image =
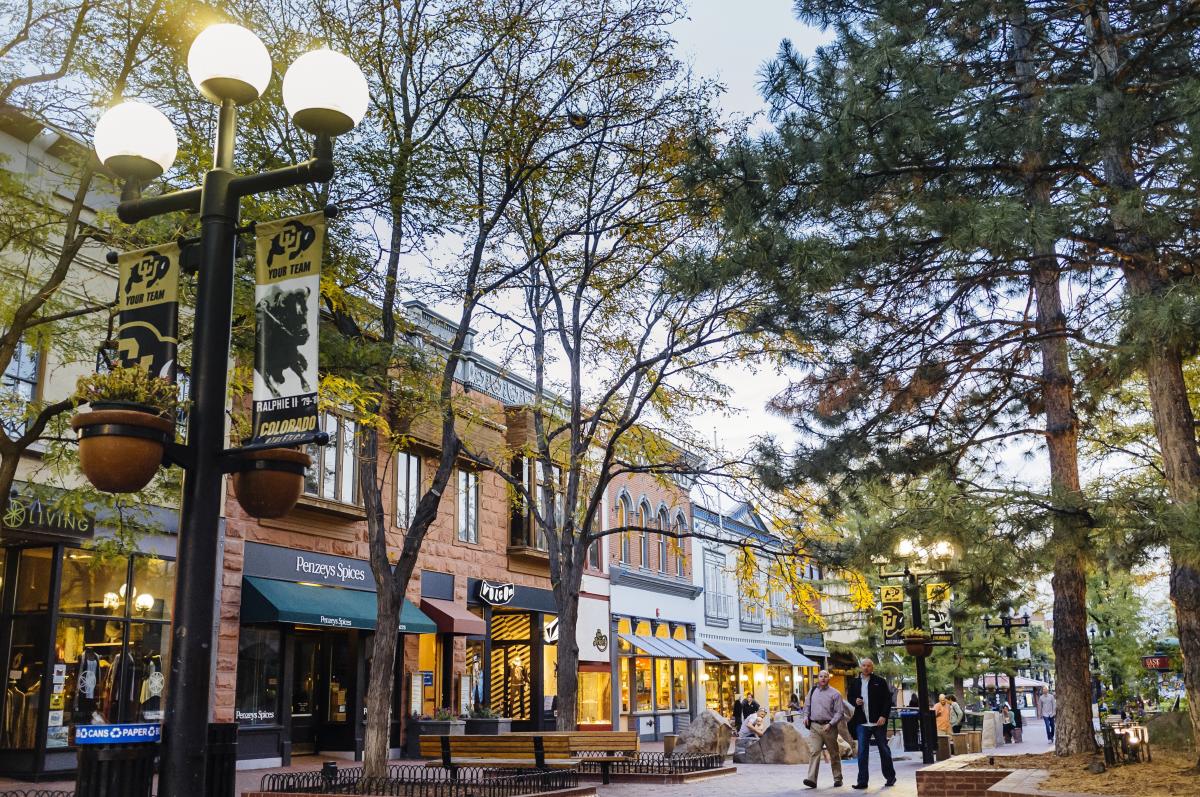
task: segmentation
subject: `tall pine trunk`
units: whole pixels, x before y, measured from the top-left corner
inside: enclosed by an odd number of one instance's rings
[[[1058,724],[1055,735],[1055,750],[1060,756],[1095,751],[1091,709],[1089,648],[1086,630],[1086,558],[1088,531],[1078,465],[1078,423],[1074,409],[1066,321],[1062,306],[1059,265],[1054,241],[1035,238],[1029,262],[1036,303],[1036,324],[1042,369],[1042,396],[1044,405],[1051,494],[1054,510],[1052,520],[1054,649],[1058,704]],[[1023,157],[1026,203],[1034,230],[1040,218],[1050,217],[1051,194],[1041,136],[1044,132],[1035,59],[1036,30],[1026,15],[1019,13],[1012,19],[1014,72],[1030,139]]]
[[[1170,497],[1175,505],[1189,511],[1200,496],[1200,452],[1197,448],[1195,422],[1183,373],[1183,354],[1176,344],[1153,342],[1142,355],[1142,365],[1145,370],[1153,420]],[[1158,266],[1152,241],[1141,230],[1128,223],[1133,214],[1126,204],[1138,197],[1139,188],[1135,171],[1133,147],[1120,126],[1109,124],[1101,128],[1104,175],[1109,186],[1109,217],[1121,251],[1123,272],[1130,296],[1136,300],[1150,301],[1168,288],[1171,282]],[[1175,608],[1193,735],[1200,749],[1200,557],[1174,535],[1168,546],[1171,554],[1170,595]],[[1111,120],[1121,113],[1121,88],[1115,83],[1124,59],[1105,7],[1092,3],[1084,7],[1084,23],[1089,39],[1098,119]],[[1200,758],[1194,767],[1200,771]]]

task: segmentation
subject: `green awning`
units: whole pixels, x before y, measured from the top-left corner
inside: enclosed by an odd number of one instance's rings
[[[376,598],[373,592],[345,589],[246,576],[243,580],[241,615],[242,623],[284,623],[341,628],[374,629],[376,624]],[[436,624],[406,599],[401,610],[400,632],[413,634],[436,633]]]

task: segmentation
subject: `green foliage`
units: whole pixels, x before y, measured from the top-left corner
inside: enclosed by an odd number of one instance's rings
[[[91,374],[79,378],[74,399],[80,403],[125,402],[142,405],[156,409],[164,417],[173,416],[179,407],[179,388],[175,383],[167,379],[151,375],[146,369],[135,366],[128,367],[118,366],[107,372]]]

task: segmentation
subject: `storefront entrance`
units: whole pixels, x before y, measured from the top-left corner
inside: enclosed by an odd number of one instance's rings
[[[292,755],[319,753],[323,750],[344,750],[354,738],[349,726],[351,701],[360,687],[350,651],[358,647],[356,632],[334,632],[297,628],[292,643],[292,684],[291,695]]]

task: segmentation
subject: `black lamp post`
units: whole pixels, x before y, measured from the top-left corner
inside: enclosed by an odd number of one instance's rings
[[[998,622],[993,623],[990,617],[986,615],[982,618],[987,629],[1002,629],[1009,643],[1006,647],[1005,655],[1011,661],[1015,655],[1011,640],[1013,628],[1027,628],[1030,624],[1030,617],[1027,613],[1019,617],[1012,616],[1010,611],[999,618]],[[1006,676],[1008,680],[1008,695],[1010,707],[1014,713],[1014,721],[1019,728],[1023,724],[1020,719],[1020,710],[1017,702],[1016,679],[1015,668],[1009,666]]]
[[[924,628],[919,575],[936,575],[942,571],[932,567],[924,568],[921,563],[933,564],[950,561],[953,551],[949,543],[937,543],[930,550],[921,549],[909,540],[902,540],[896,547],[895,556],[905,563],[902,571],[888,570],[886,565],[880,565],[880,577],[884,579],[903,579],[911,608],[913,629],[920,630]],[[915,661],[918,701],[918,724],[920,729],[922,756],[923,763],[928,764],[935,762],[935,740],[937,732],[934,717],[930,709],[925,655],[916,655]]]
[[[237,456],[224,446],[236,234],[241,200],[254,194],[310,183],[328,182],[333,176],[332,137],[351,130],[365,113],[368,98],[365,77],[349,58],[329,50],[317,50],[301,56],[290,67],[283,81],[283,100],[297,126],[316,136],[313,157],[303,163],[258,174],[240,175],[233,169],[237,107],[258,99],[271,79],[273,65],[264,45],[253,33],[237,25],[219,24],[207,28],[193,41],[188,58],[189,73],[200,92],[220,107],[212,166],[200,186],[142,199],[141,185],[159,176],[175,159],[175,134],[165,116],[151,106],[129,102],[111,108],[97,124],[95,146],[101,161],[126,182],[117,216],[130,224],[169,212],[199,212],[201,254],[196,302],[187,443],[170,447],[169,460],[187,469],[183,488],[169,678],[166,697],[158,796],[163,797],[195,797],[206,794],[205,780],[216,579],[219,566],[221,499],[224,476],[233,470]]]

